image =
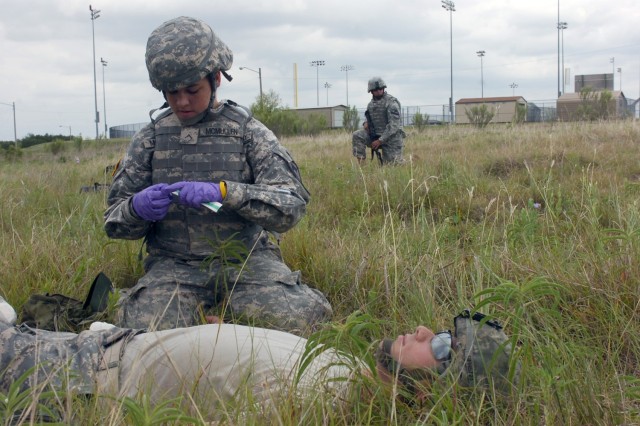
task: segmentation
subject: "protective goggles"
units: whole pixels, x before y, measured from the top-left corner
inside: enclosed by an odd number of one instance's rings
[[[437,361],[446,361],[451,358],[452,346],[452,335],[451,331],[447,330],[445,331],[441,331],[435,334],[435,335],[431,341],[431,345],[432,351],[434,356]]]

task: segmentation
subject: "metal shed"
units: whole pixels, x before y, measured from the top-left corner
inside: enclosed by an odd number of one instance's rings
[[[456,123],[461,124],[469,124],[470,122],[467,116],[466,111],[474,107],[484,104],[488,106],[495,114],[492,123],[507,123],[512,122],[516,114],[516,105],[527,106],[527,102],[522,96],[510,96],[508,97],[496,97],[474,98],[465,98],[458,100],[455,104]]]
[[[305,108],[291,109],[302,118],[306,118],[312,115],[319,115],[324,117],[329,128],[343,128],[343,120],[344,112],[350,108],[344,105],[337,105],[335,106],[327,107]]]
[[[557,100],[557,115],[559,121],[574,121],[582,119],[579,110],[581,105],[595,104],[594,100],[585,99],[581,93],[565,93]],[[622,91],[610,91],[612,98],[608,106],[608,118],[621,118],[627,115],[627,101]],[[593,91],[592,94],[597,95],[605,92],[603,91]]]

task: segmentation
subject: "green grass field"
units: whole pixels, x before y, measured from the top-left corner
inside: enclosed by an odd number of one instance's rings
[[[434,329],[451,328],[451,318],[464,307],[477,307],[501,320],[517,345],[523,371],[518,393],[507,399],[434,391],[433,397],[419,406],[408,406],[381,395],[369,402],[353,401],[343,410],[332,407],[330,401],[301,402],[281,401],[267,417],[259,411],[239,414],[229,409],[220,424],[636,424],[640,423],[640,155],[640,122],[633,121],[488,127],[483,128],[434,126],[421,133],[409,128],[405,148],[406,166],[380,168],[373,161],[360,168],[352,158],[350,133],[330,132],[318,136],[282,139],[296,160],[312,199],[303,222],[282,237],[281,248],[290,268],[302,270],[303,280],[325,292],[335,308],[334,328],[339,328],[355,310],[376,319],[371,338],[399,334],[424,323]],[[110,182],[104,167],[115,163],[125,151],[128,141],[100,141],[71,145],[55,155],[42,146],[25,149],[21,160],[1,162],[0,175],[2,202],[0,206],[1,294],[17,308],[33,293],[57,292],[83,299],[94,276],[103,270],[118,287],[130,287],[143,272],[138,257],[142,241],[109,240],[101,228],[106,192],[80,192],[81,186]],[[107,424],[144,424],[94,407],[92,403],[73,401],[62,411],[80,425],[107,416]]]

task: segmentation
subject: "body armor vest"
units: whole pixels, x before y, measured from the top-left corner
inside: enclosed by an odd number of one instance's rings
[[[382,136],[388,123],[387,111],[387,107],[389,103],[393,102],[397,102],[400,109],[400,104],[398,100],[392,96],[387,93],[386,92],[380,100],[372,100],[369,105],[369,111],[373,125],[378,136]]]
[[[182,126],[174,114],[163,114],[155,122],[155,147],[152,163],[152,179],[154,184],[163,182],[169,184],[181,181],[201,181],[217,183],[222,180],[252,184],[254,177],[246,158],[244,143],[252,137],[244,130],[251,117],[250,112],[228,100],[218,111],[210,111],[205,120],[192,126]],[[216,214],[205,208],[196,209],[173,202],[164,220],[155,223],[153,231],[148,234],[147,245],[149,253],[153,255],[165,255],[185,259],[203,259],[214,253],[222,241],[232,238],[241,241],[250,249],[262,228],[246,220],[234,212],[221,208]]]

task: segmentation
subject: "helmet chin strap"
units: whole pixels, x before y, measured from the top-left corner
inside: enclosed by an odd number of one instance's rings
[[[375,357],[379,364],[390,374],[394,376],[401,370],[401,366],[391,355],[391,347],[394,341],[390,339],[383,339],[382,343],[378,347],[375,354]]]
[[[440,362],[436,368],[425,368],[407,369],[391,356],[391,348],[394,340],[388,339],[384,339],[376,351],[375,356],[376,361],[392,376],[397,378],[411,392],[415,392],[415,382],[426,380],[433,380],[445,372],[449,365],[449,361],[445,362]]]

